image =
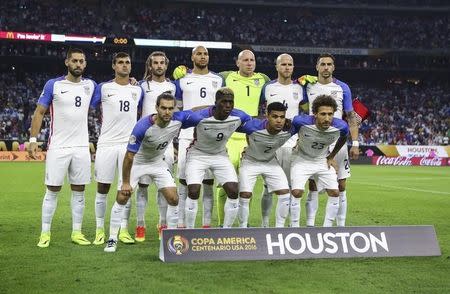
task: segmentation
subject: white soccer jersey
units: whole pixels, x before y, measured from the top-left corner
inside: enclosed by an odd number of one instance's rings
[[[100,135],[98,141],[98,146],[109,146],[127,142],[135,124],[136,124],[138,108],[142,106],[143,92],[141,86],[135,86],[130,84],[126,85],[120,85],[113,81],[109,81],[98,85],[95,91],[92,106],[97,107],[101,102],[102,110],[102,123]]]
[[[228,117],[224,120],[218,120],[213,117],[213,111],[214,107],[211,107],[194,112],[187,118],[187,126],[196,126],[194,136],[194,140],[191,147],[209,154],[216,154],[227,151],[225,145],[233,133],[235,131],[243,124],[252,119],[249,115],[242,111],[237,109],[233,109]]]
[[[275,102],[280,102],[284,104],[287,108],[286,114],[286,118],[292,119],[295,116],[299,114],[300,102],[303,98],[303,89],[297,82],[293,82],[288,85],[280,84],[277,80],[273,80],[264,85],[262,98],[265,100],[267,106],[268,104]]]
[[[96,84],[95,82],[89,79],[82,79],[79,83],[74,83],[67,80],[63,76],[58,78],[49,80],[45,85],[42,93],[37,103],[49,109],[51,118],[50,133],[48,145],[48,149],[74,147],[89,147],[88,122],[88,114],[89,108]]]
[[[328,95],[332,96],[335,100],[337,104],[337,109],[335,113],[334,112],[334,117],[341,119],[343,115],[343,111],[348,112],[353,111],[352,100],[352,96],[350,89],[347,84],[343,82],[333,78],[333,82],[326,84],[322,84],[318,82],[313,84],[308,84],[304,93],[302,102],[305,103],[309,102],[309,114],[312,115],[312,106],[314,101],[318,96],[323,95]]]
[[[189,111],[183,111],[179,112],[175,112],[171,121],[166,127],[162,128],[157,125],[153,120],[152,116],[146,116],[139,120],[135,126],[131,134],[127,148],[127,150],[133,153],[136,153],[134,160],[135,164],[145,164],[149,162],[157,161],[162,159],[165,151],[170,142],[176,137],[185,120],[193,112]]]
[[[324,131],[318,129],[315,124],[315,118],[311,115],[301,115],[294,118],[292,122],[292,128],[291,133],[293,134],[297,133],[299,140],[298,145],[294,152],[301,157],[311,160],[324,159],[328,153],[328,147],[336,141],[341,136],[347,136],[350,131],[346,122],[340,119],[336,118],[333,119],[330,127]]]
[[[291,136],[290,132],[281,131],[275,135],[269,134],[266,128],[268,122],[267,119],[263,120],[253,119],[241,127],[241,131],[245,132],[248,137],[248,144],[242,157],[252,159],[258,161],[263,161],[267,162],[274,158],[276,150],[282,146]]]
[[[201,106],[214,105],[215,103],[215,95],[218,89],[224,85],[223,78],[219,75],[210,71],[208,74],[202,75],[192,73],[188,73],[185,77],[175,81],[176,89],[175,95],[177,100],[182,101],[183,106],[183,110],[190,110],[195,107]],[[188,129],[180,131],[180,138],[192,139],[193,135],[193,129]]]
[[[170,94],[175,95],[176,87],[174,83],[169,80],[165,80],[162,82],[157,82],[152,80],[150,81],[140,81],[140,85],[144,91],[144,98],[142,108],[142,117],[152,114],[156,113],[156,103],[157,97],[161,94],[165,92],[169,92]]]

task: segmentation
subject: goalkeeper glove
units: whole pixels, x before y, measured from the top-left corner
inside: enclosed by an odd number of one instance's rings
[[[306,86],[309,82],[310,84],[314,84],[316,83],[318,79],[317,76],[305,75],[304,75],[299,78],[298,79],[298,83],[302,86]]]
[[[173,74],[172,73],[174,79],[177,80],[182,78],[187,74],[188,70],[188,68],[187,67],[183,65],[179,65],[174,69]]]

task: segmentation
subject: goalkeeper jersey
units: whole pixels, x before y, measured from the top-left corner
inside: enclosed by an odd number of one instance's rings
[[[258,114],[259,106],[262,100],[262,89],[265,83],[270,80],[265,74],[259,73],[255,73],[250,77],[244,77],[240,75],[238,71],[227,71],[219,73],[223,76],[225,82],[225,86],[231,88],[234,93],[234,107],[244,111],[248,114],[252,116],[257,116]],[[245,138],[245,134],[234,133],[232,137],[235,138]]]

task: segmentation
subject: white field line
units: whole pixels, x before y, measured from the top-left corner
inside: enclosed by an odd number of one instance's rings
[[[450,192],[435,191],[433,190],[419,189],[406,187],[389,185],[385,185],[376,183],[372,183],[355,181],[352,181],[350,182],[362,185],[367,185],[380,187],[391,188],[401,190],[407,190],[420,192],[424,192],[428,193],[437,194],[450,195]]]

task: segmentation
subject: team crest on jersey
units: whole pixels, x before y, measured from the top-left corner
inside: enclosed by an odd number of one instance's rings
[[[136,92],[132,92],[132,98],[135,102],[137,99],[137,93]]]
[[[260,82],[259,79],[255,79],[254,82],[255,86],[259,86]]]
[[[215,88],[219,87],[218,86],[218,82],[216,81],[212,81],[212,86]]]
[[[87,96],[91,95],[90,94],[90,87],[88,86],[84,86],[84,91]]]
[[[298,100],[299,98],[299,94],[295,92],[293,94],[293,98],[294,100]]]
[[[330,95],[335,99],[337,98],[338,91],[331,91]]]

